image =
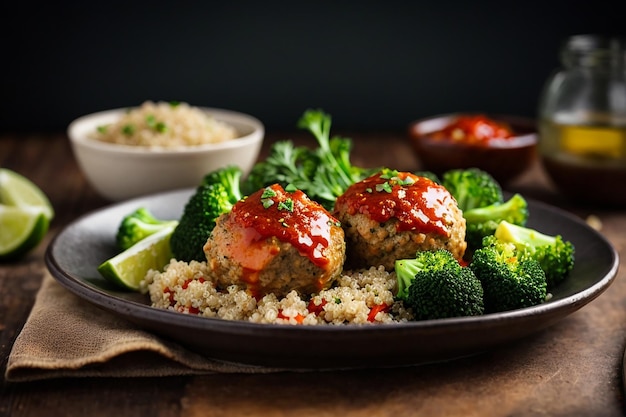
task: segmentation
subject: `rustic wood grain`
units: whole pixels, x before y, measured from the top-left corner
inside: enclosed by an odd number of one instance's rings
[[[595,301],[548,329],[512,344],[482,355],[449,362],[409,368],[315,373],[292,373],[261,375],[217,375],[198,377],[119,379],[67,379],[18,384],[3,381],[0,390],[0,416],[185,416],[330,416],[453,416],[624,416],[624,400],[622,392],[621,363],[626,332],[626,284],[622,267],[613,285]],[[27,318],[41,281],[44,266],[43,256],[47,243],[62,227],[81,215],[110,203],[96,195],[79,171],[65,135],[5,135],[0,136],[0,165],[27,175],[47,193],[57,211],[50,233],[39,247],[19,262],[0,264],[0,371],[3,375],[12,344]],[[538,164],[506,188],[562,207],[584,218],[592,214],[601,220],[603,233],[622,254],[626,241],[626,211],[589,206],[575,206],[558,195]],[[354,163],[367,166],[384,165],[403,170],[419,169],[419,164],[407,144],[403,132],[346,132],[354,141]],[[302,133],[269,132],[261,157],[267,154],[268,144],[277,139],[292,139],[298,143],[311,143]]]

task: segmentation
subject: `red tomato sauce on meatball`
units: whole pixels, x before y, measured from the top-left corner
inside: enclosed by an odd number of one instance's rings
[[[258,191],[239,202],[232,208],[232,220],[247,228],[253,229],[257,235],[251,240],[263,240],[268,237],[277,237],[280,241],[289,243],[301,253],[307,256],[315,264],[320,267],[327,266],[328,260],[324,253],[331,240],[331,226],[339,224],[338,220],[333,217],[325,210],[320,210],[321,205],[309,199],[300,189],[288,194],[280,185],[275,184]]]
[[[440,185],[427,178],[418,176],[408,172],[399,172],[391,170],[384,170],[350,186],[345,193],[337,199],[336,206],[346,206],[349,214],[353,215],[357,213],[363,214],[380,223],[384,223],[393,218],[398,220],[396,227],[398,231],[419,230],[425,233],[436,233],[446,236],[450,233],[448,228],[441,219],[445,217],[448,207],[443,200],[451,198],[449,192]]]

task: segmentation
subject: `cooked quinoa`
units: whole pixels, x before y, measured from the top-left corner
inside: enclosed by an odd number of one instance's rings
[[[242,320],[257,323],[318,325],[323,324],[363,324],[401,322],[409,321],[413,318],[410,310],[405,309],[402,302],[394,301],[394,293],[397,289],[395,272],[388,272],[382,267],[353,272],[345,271],[331,288],[312,294],[303,295],[293,291],[280,298],[273,294],[269,294],[257,300],[241,287],[234,284],[222,289],[217,287],[206,262],[192,261],[188,263],[172,259],[162,272],[150,270],[141,285],[142,292],[149,294],[152,306],[188,314],[232,320]]]
[[[171,148],[194,146],[222,142],[236,138],[237,133],[234,127],[215,119],[200,108],[191,106],[186,103],[175,103],[146,101],[141,106],[132,108],[114,123],[109,125],[99,126],[93,137],[101,141],[119,144],[137,146]]]

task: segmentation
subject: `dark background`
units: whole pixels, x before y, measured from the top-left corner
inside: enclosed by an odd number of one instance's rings
[[[623,34],[626,21],[613,1],[321,1],[143,2],[65,2],[61,4],[24,2],[4,7],[0,23],[2,54],[0,65],[0,132],[64,130],[71,119],[94,111],[138,105],[145,100],[177,100],[196,105],[234,109],[258,116],[269,129],[292,129],[301,113],[309,107],[324,109],[333,116],[333,126],[350,129],[403,129],[413,118],[453,111],[481,111],[534,116],[544,81],[557,66],[560,43],[569,35],[583,33]]]

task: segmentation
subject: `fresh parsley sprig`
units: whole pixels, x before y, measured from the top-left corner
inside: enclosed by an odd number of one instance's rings
[[[310,110],[306,111],[298,121],[297,126],[312,133],[318,143],[318,148],[312,149],[303,146],[295,147],[292,141],[280,141],[273,144],[268,157],[254,166],[246,182],[245,187],[248,192],[252,192],[263,187],[276,183],[280,184],[284,187],[291,185],[303,191],[312,199],[323,205],[327,210],[332,210],[337,197],[344,193],[349,186],[365,178],[378,170],[362,168],[352,165],[350,158],[352,143],[350,139],[330,136],[332,117],[321,110]]]

